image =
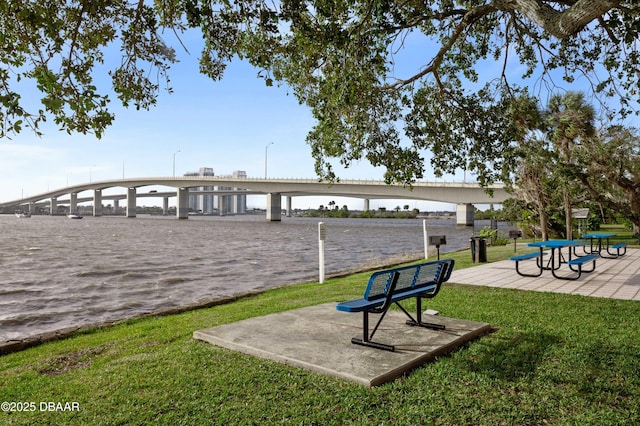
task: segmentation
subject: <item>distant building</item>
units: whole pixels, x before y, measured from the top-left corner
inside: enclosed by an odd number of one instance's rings
[[[215,196],[211,194],[191,194],[189,197],[189,211],[206,214],[213,214],[215,205]],[[212,168],[201,167],[197,172],[193,172],[185,173],[184,176],[193,176],[198,177],[215,176],[214,172]],[[210,191],[214,190],[214,186],[207,186],[205,187],[200,187],[190,188],[190,191]]]
[[[237,190],[239,188],[215,186],[205,186],[201,187],[190,188],[191,192],[206,192],[203,193],[189,194],[189,209],[193,212],[212,215],[215,214],[223,215],[232,214],[246,214],[246,195],[216,195],[212,193],[206,193],[208,191],[213,191]],[[215,176],[214,172],[212,168],[202,167],[196,172],[185,173],[184,176],[197,176],[201,177],[210,176]],[[246,171],[234,171],[232,175],[228,176],[219,176],[223,178],[227,177],[236,178],[247,178]]]

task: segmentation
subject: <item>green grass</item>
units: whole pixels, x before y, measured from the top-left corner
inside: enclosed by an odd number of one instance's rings
[[[360,297],[369,274],[365,273],[319,283],[301,284],[273,290],[226,304],[170,316],[134,320],[115,326],[87,331],[71,337],[0,357],[0,401],[36,402],[36,412],[0,412],[0,424],[122,425],[127,424],[195,425],[202,424],[272,424],[535,425],[544,424],[578,425],[637,424],[640,419],[640,302],[626,301],[449,284],[426,306],[444,315],[491,323],[497,330],[390,383],[373,389],[220,348],[191,338],[194,330],[300,307]],[[78,402],[79,412],[39,412],[40,402],[58,402]],[[513,253],[513,246],[488,248],[488,261],[506,258]],[[469,251],[452,254],[459,268],[470,265]]]

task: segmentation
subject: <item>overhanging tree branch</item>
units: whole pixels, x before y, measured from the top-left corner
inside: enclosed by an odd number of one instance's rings
[[[496,8],[502,10],[517,10],[533,22],[555,37],[562,39],[573,35],[582,29],[586,25],[620,4],[621,0],[579,0],[563,10],[557,10],[541,0],[498,0],[494,3]]]

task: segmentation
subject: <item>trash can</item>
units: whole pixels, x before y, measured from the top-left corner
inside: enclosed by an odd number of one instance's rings
[[[486,249],[486,238],[482,237],[472,237],[470,240],[471,253],[472,257],[472,262],[477,263],[481,262],[485,263],[487,262]]]

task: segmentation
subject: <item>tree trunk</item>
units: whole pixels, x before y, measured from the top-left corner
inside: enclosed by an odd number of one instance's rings
[[[570,240],[573,239],[572,232],[572,222],[571,199],[568,188],[564,188],[563,191],[564,206],[566,219],[566,239]]]
[[[541,237],[543,241],[547,241],[549,240],[549,236],[548,227],[549,229],[548,220],[548,215],[544,208],[540,208],[539,211],[540,220],[541,228]]]

